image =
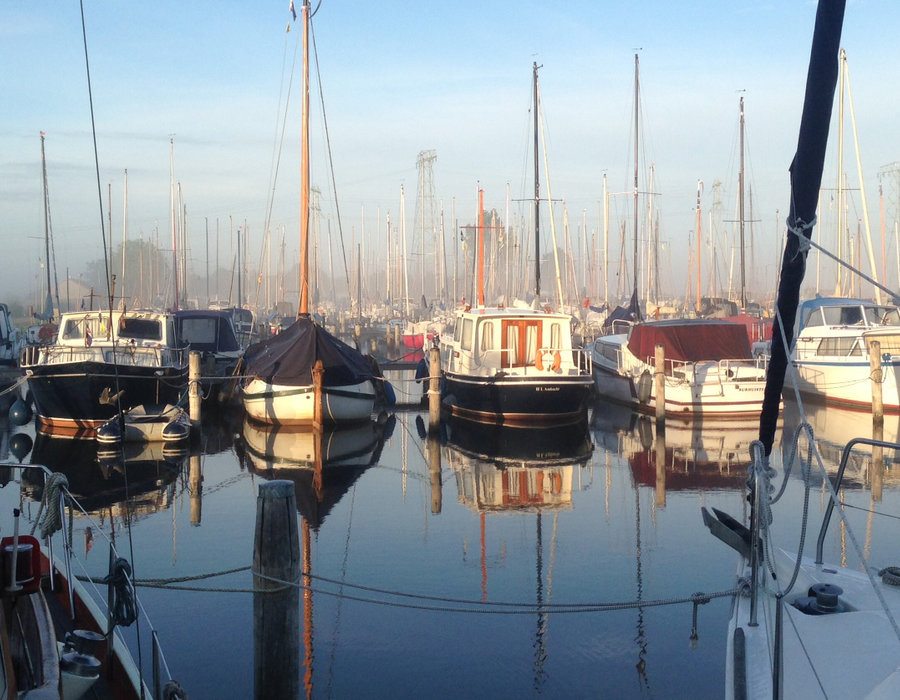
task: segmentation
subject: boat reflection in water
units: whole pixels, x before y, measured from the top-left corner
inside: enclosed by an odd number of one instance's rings
[[[312,697],[313,662],[313,592],[311,531],[318,532],[328,514],[367,469],[378,463],[385,441],[392,432],[396,418],[391,414],[385,421],[369,421],[347,426],[328,426],[318,430],[308,426],[272,426],[245,419],[241,439],[234,445],[242,467],[266,480],[285,480],[293,483],[300,524],[301,587],[303,591],[302,654],[300,650],[299,625],[295,617],[300,607],[298,589],[292,585],[280,591],[254,594],[254,673],[257,697],[301,697],[296,682],[300,675],[300,661],[302,655],[304,697]],[[282,650],[279,654],[272,654],[273,645]]]
[[[515,509],[534,510],[553,508],[572,508],[572,485],[576,466],[584,466],[591,457],[593,449],[586,420],[560,426],[524,428],[492,425],[452,418],[447,425],[446,461],[456,477],[459,498],[464,503],[480,513]]]
[[[327,514],[365,470],[378,462],[385,441],[393,429],[395,418],[391,415],[384,422],[368,421],[346,426],[325,427],[318,431],[309,426],[280,426],[268,425],[245,419],[242,430],[242,438],[236,446],[241,465],[252,473],[266,479],[286,479],[294,481],[298,507],[302,516],[315,530],[319,527]]]
[[[163,510],[170,506],[175,496],[176,482],[188,453],[186,446],[174,447],[158,443],[138,444],[125,444],[114,449],[99,449],[95,441],[56,437],[37,432],[30,460],[31,464],[42,464],[52,471],[64,474],[68,482],[68,489],[79,501],[87,513],[112,517],[133,518]],[[34,483],[33,497],[38,501],[41,496],[39,483]],[[23,481],[27,481],[30,471],[23,472]]]
[[[871,413],[837,408],[807,401],[803,405],[805,420],[812,428],[817,447],[827,471],[834,477],[841,461],[841,453],[851,439],[863,437],[890,442],[900,442],[900,415],[886,413],[880,425],[873,422]],[[874,498],[880,501],[882,486],[900,487],[900,453],[875,446],[857,445],[849,454],[846,468],[842,481],[843,489],[872,488]],[[784,402],[784,449],[788,450],[793,443],[793,437],[802,424],[800,408],[792,399]]]
[[[480,524],[481,582],[482,600],[488,600],[488,574],[487,515],[511,513],[534,515],[536,531],[535,548],[535,612],[537,620],[534,635],[534,688],[539,693],[547,674],[544,665],[548,657],[548,630],[550,614],[544,603],[549,603],[550,577],[544,566],[543,514],[552,514],[553,551],[560,512],[573,509],[573,485],[577,468],[586,466],[593,452],[587,421],[583,420],[560,426],[523,428],[483,424],[457,418],[448,422],[445,461],[455,475],[459,500],[479,515]]]

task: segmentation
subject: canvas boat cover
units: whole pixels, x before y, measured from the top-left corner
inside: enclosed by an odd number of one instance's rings
[[[293,386],[312,385],[312,368],[319,359],[324,365],[323,385],[331,387],[352,385],[373,377],[373,371],[367,360],[355,349],[335,337],[306,317],[301,317],[278,335],[250,346],[245,353],[243,375],[251,377],[257,377],[269,383]]]
[[[633,327],[628,343],[629,350],[637,357],[643,360],[654,356],[656,344],[664,345],[666,360],[694,362],[699,361],[715,361],[727,359],[751,359],[751,348],[745,327],[741,324],[712,320],[695,320],[669,320],[639,324]]]

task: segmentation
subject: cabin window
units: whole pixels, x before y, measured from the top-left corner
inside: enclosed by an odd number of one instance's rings
[[[831,326],[842,325],[852,325],[861,324],[863,320],[862,309],[858,306],[848,306],[844,307],[827,307],[822,310],[825,312],[826,324]]]
[[[804,309],[802,313],[801,322],[801,327],[805,328],[824,325],[823,324],[822,314],[818,313],[819,309]]]
[[[480,329],[481,337],[481,342],[480,346],[482,351],[492,350],[495,346],[494,341],[494,324],[489,322],[482,324]]]
[[[72,319],[66,321],[63,331],[62,337],[66,340],[75,339],[79,339],[83,337],[79,322]]]
[[[120,318],[118,336],[121,338],[130,338],[141,340],[162,341],[162,329],[160,321],[149,319],[127,318]]]
[[[464,350],[471,350],[473,346],[473,340],[474,322],[472,318],[468,318],[463,320],[461,339],[461,348]]]
[[[501,333],[503,345],[501,367],[519,367],[531,364],[535,361],[537,350],[541,342],[541,322],[523,319],[519,320],[503,320]]]
[[[184,318],[180,320],[180,336],[181,342],[190,345],[192,349],[200,351],[204,350],[211,351],[215,351],[217,344],[217,327],[218,323],[216,318]]]
[[[861,350],[856,337],[830,337],[821,339],[816,352],[816,356],[837,356],[841,357],[862,355]]]
[[[457,323],[454,327],[454,342],[459,343],[461,339],[462,333],[462,323]]]
[[[900,311],[895,307],[879,306],[865,307],[865,313],[868,324],[886,326],[895,326],[900,325]]]
[[[559,323],[553,323],[550,328],[551,331],[550,336],[550,348],[554,350],[561,350],[561,328]]]

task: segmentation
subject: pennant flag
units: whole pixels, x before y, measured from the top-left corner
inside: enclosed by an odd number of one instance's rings
[[[289,8],[292,14],[293,20],[296,20],[296,13],[293,0],[290,0],[290,3]]]

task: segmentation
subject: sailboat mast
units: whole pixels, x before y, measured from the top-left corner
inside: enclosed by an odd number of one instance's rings
[[[309,62],[308,40],[309,20],[309,0],[303,0],[301,9],[302,23],[302,44],[303,48],[302,65],[302,86],[301,99],[302,107],[301,130],[301,169],[300,246],[300,292],[298,312],[298,316],[308,316],[309,312],[309,191],[310,187],[309,158]]]
[[[172,310],[177,311],[179,307],[179,280],[178,249],[176,227],[177,229],[176,206],[174,174],[174,136],[170,136],[170,205],[171,227],[173,254],[172,272],[174,284],[174,297]]]
[[[44,311],[45,320],[51,320],[53,316],[53,309],[51,287],[50,254],[49,212],[49,202],[48,187],[45,154],[45,132],[40,132],[41,142],[42,172],[44,199],[45,239],[45,260],[47,283],[47,293]]]
[[[538,110],[538,65],[534,61],[533,66],[533,103],[534,113],[533,117],[534,123],[534,216],[535,238],[535,300],[538,301],[540,297],[541,272],[540,267],[540,225],[539,210],[540,196],[539,173]]]
[[[477,299],[478,307],[482,309],[485,305],[484,288],[484,208],[483,201],[484,189],[478,188],[478,229],[477,270]]]
[[[639,269],[638,252],[638,232],[639,228],[638,213],[639,164],[639,58],[637,52],[635,55],[634,108],[634,170],[633,193],[634,226],[633,249],[633,293],[637,294],[639,278],[638,273]]]
[[[744,100],[742,95],[739,102],[740,116],[740,160],[739,183],[739,222],[740,242],[741,308],[742,311],[746,309],[745,272],[745,219],[744,196],[745,185],[744,162],[744,128],[745,124],[744,111]]]

